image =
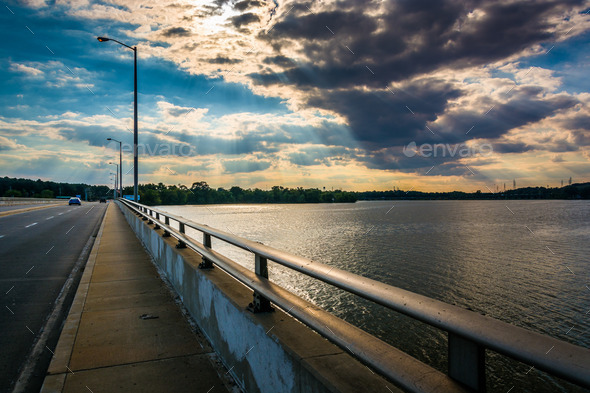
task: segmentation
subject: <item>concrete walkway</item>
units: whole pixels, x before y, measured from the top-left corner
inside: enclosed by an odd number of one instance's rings
[[[158,274],[148,255],[115,204],[110,204],[87,265],[46,377],[42,392],[195,392],[212,393],[229,391],[219,375],[226,372],[213,366],[213,351],[202,337],[193,331]]]

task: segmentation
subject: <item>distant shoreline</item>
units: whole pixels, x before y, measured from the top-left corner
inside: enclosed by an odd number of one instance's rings
[[[402,200],[585,200],[590,199],[590,182],[573,184],[555,188],[537,187],[529,187],[493,192],[483,192],[479,190],[472,193],[458,191],[444,192],[424,192],[412,190],[358,191],[331,190],[312,188],[273,186],[269,191],[256,188],[244,189],[236,185],[228,189],[211,187],[204,181],[195,182],[189,187],[183,185],[147,184],[140,184],[138,188],[141,203],[147,205],[194,205],[217,204],[258,204],[262,203],[275,204],[330,203],[353,203],[357,201]],[[114,198],[113,189],[106,186],[98,186],[82,184],[59,183],[48,181],[0,177],[0,196],[7,197],[43,198],[52,199],[59,197],[81,195],[84,200],[97,200],[101,198]],[[133,195],[133,188],[128,186],[123,189],[123,195]]]

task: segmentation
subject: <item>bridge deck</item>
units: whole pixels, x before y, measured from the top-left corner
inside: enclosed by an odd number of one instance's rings
[[[218,375],[226,372],[212,364],[213,351],[200,334],[192,329],[159,276],[148,255],[116,206],[111,204],[108,210],[62,333],[41,392],[78,392],[82,391],[135,392],[161,391],[188,392],[228,392],[227,381],[223,381]]]

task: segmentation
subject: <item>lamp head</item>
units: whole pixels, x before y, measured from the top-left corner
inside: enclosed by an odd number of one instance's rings
[[[109,140],[109,141],[113,139],[109,137],[109,138],[106,139]]]
[[[97,37],[97,40],[100,42],[105,42],[110,40],[109,38],[103,37]]]

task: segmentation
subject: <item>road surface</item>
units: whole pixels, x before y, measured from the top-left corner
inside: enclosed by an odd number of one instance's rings
[[[87,252],[90,238],[95,235],[106,205],[95,203],[84,203],[80,206],[59,206],[12,215],[0,217],[0,294],[2,301],[0,312],[0,346],[1,350],[0,363],[0,392],[10,392],[24,365],[36,364],[26,391],[38,391],[40,387],[56,341],[63,318],[69,308],[73,295],[69,296],[55,328],[49,333],[46,352],[31,362],[30,355],[33,346],[41,335],[43,327],[55,308],[55,304],[76,262],[80,258],[83,251]],[[74,290],[77,286],[76,280]]]

